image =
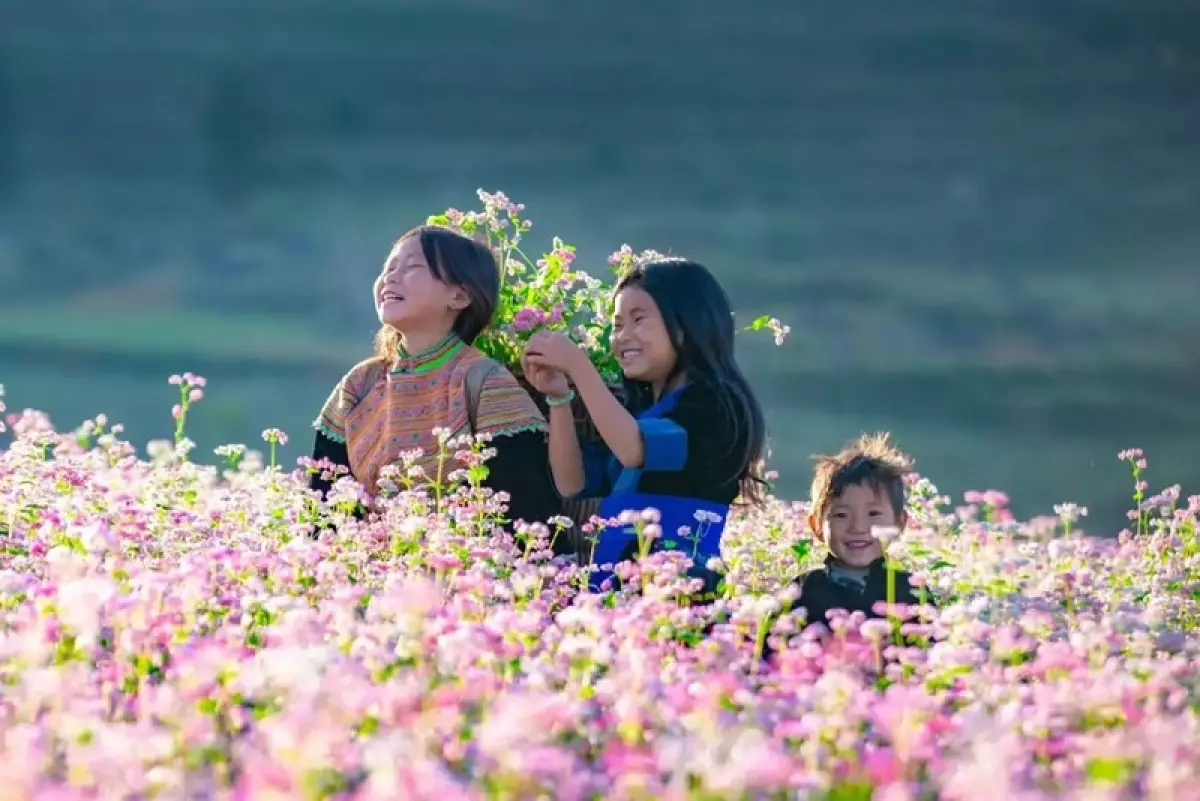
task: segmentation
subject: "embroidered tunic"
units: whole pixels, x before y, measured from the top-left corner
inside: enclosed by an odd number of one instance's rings
[[[613,519],[625,511],[659,510],[662,535],[651,550],[669,548],[687,553],[694,561],[688,575],[704,579],[707,593],[715,590],[717,576],[705,567],[709,558],[720,556],[720,542],[731,505],[739,494],[738,461],[748,436],[721,404],[710,386],[694,382],[664,395],[655,405],[635,415],[643,438],[644,463],[641,468],[624,468],[605,446],[583,447],[586,483],[579,497],[602,497],[599,516]],[[636,530],[630,527],[604,529],[595,548],[593,563],[599,565],[632,559],[636,552]],[[613,573],[601,570],[592,574],[592,587],[597,588]]]
[[[313,456],[348,467],[355,478],[373,494],[377,493],[381,469],[400,460],[402,453],[420,449],[423,456],[415,463],[423,467],[428,481],[437,477],[438,446],[434,428],[446,428],[455,436],[466,433],[491,434],[497,454],[489,462],[488,488],[510,494],[510,518],[541,522],[562,512],[548,470],[545,420],[533,400],[508,371],[499,366],[488,375],[480,388],[473,433],[466,380],[472,367],[487,357],[452,334],[429,351],[414,355],[399,353],[389,365],[374,357],[355,366],[337,384],[314,423],[316,437]],[[328,492],[329,483],[314,475],[312,488]],[[446,474],[456,467],[448,464],[442,468]]]

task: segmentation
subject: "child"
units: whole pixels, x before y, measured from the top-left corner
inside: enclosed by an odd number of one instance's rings
[[[447,229],[427,225],[405,233],[392,249],[374,285],[374,307],[382,325],[376,337],[376,355],[356,365],[336,386],[315,422],[316,434],[313,457],[345,466],[372,495],[377,493],[381,469],[398,461],[402,452],[422,449],[420,464],[428,480],[437,478],[438,443],[432,430],[441,427],[457,436],[464,433],[490,434],[496,454],[488,463],[487,487],[510,495],[509,517],[539,523],[561,513],[561,504],[548,477],[545,418],[511,373],[470,345],[491,321],[498,301],[499,271],[494,255],[483,245]],[[310,485],[326,493],[331,483],[317,474]],[[459,465],[451,464],[442,467],[443,479]]]
[[[827,545],[830,552],[823,568],[808,573],[797,580],[800,592],[794,607],[807,610],[807,624],[827,623],[827,613],[834,608],[863,612],[869,617],[882,617],[874,609],[875,604],[888,601],[888,577],[882,543],[873,533],[874,527],[902,529],[907,521],[904,477],[911,469],[911,461],[892,446],[886,434],[862,436],[836,455],[818,457],[811,491],[812,503],[809,525],[814,534]],[[909,573],[896,570],[892,573],[892,602],[908,605],[921,603],[911,588]]]
[[[682,259],[662,259],[634,269],[617,283],[611,343],[625,377],[625,406],[613,396],[583,350],[559,333],[539,332],[529,342],[522,360],[527,380],[549,400],[550,461],[555,485],[563,497],[602,497],[599,516],[612,519],[627,511],[659,510],[661,533],[655,548],[673,547],[690,555],[694,564],[689,574],[704,579],[707,594],[716,590],[716,576],[703,566],[719,553],[721,536],[731,505],[740,494],[750,502],[760,499],[760,480],[754,472],[764,448],[764,419],[761,408],[734,358],[734,320],[727,295],[705,267]],[[628,560],[637,552],[634,526],[603,531],[592,559],[597,565]],[[603,447],[580,449],[570,407],[577,390],[603,440]],[[591,586],[597,589],[610,574],[596,573]]]

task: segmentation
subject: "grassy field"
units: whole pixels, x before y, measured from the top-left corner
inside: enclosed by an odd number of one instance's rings
[[[0,349],[53,348],[68,352],[93,352],[102,356],[174,358],[182,362],[189,359],[242,361],[249,360],[285,365],[342,363],[356,351],[352,345],[329,341],[298,317],[254,317],[187,311],[139,311],[105,310],[85,312],[69,308],[0,308]]]

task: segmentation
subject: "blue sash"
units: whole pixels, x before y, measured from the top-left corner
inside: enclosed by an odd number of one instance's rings
[[[624,468],[615,457],[609,455],[605,467],[613,490],[601,503],[598,513],[603,518],[616,518],[626,511],[641,512],[647,509],[657,509],[662,535],[651,545],[651,551],[673,550],[681,552],[692,558],[693,566],[687,573],[711,583],[713,574],[704,567],[711,558],[720,556],[720,542],[729,512],[729,505],[685,497],[640,493],[637,488],[645,468]],[[612,564],[637,557],[637,527],[633,524],[602,529],[592,560],[593,565]],[[666,395],[637,418],[644,431],[649,428],[645,421],[658,420],[675,408],[683,387]],[[591,574],[590,585],[593,590],[598,590],[603,582],[613,576],[612,571],[598,571]],[[687,457],[685,452],[677,455],[681,461]],[[645,463],[652,464],[649,452]],[[686,446],[686,434],[680,443]],[[716,587],[705,587],[711,592]]]

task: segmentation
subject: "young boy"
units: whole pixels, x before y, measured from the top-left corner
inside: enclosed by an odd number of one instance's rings
[[[816,623],[828,624],[827,613],[832,609],[860,611],[873,618],[883,617],[873,609],[878,602],[888,602],[889,583],[882,542],[873,535],[873,528],[903,529],[907,521],[904,477],[911,471],[912,462],[891,444],[887,434],[863,435],[835,456],[818,456],[811,491],[812,505],[808,523],[815,535],[828,546],[829,554],[823,568],[809,572],[797,580],[800,592],[792,608],[807,610],[806,626]],[[921,602],[912,589],[908,572],[894,570],[892,603],[914,605]]]

